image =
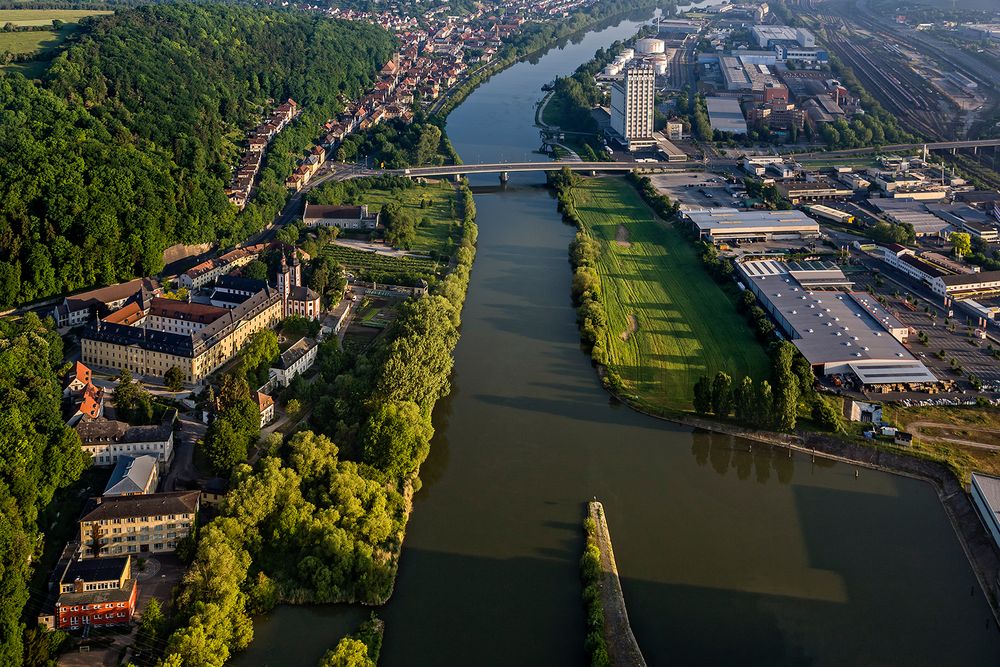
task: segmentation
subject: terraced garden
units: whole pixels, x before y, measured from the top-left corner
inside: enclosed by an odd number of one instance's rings
[[[440,266],[439,262],[428,258],[395,256],[385,255],[338,245],[330,244],[324,250],[324,254],[331,257],[336,261],[349,269],[353,269],[363,274],[367,273],[374,276],[383,275],[407,275],[419,278],[428,279],[436,275]]]
[[[745,374],[758,379],[768,376],[769,358],[726,294],[705,271],[691,243],[676,230],[657,218],[629,184],[619,178],[585,179],[574,191],[575,204],[587,231],[601,243],[600,277],[603,299],[608,318],[607,348],[610,367],[622,377],[627,393],[636,395],[638,402],[656,411],[690,410],[694,384],[701,375],[713,376],[719,371],[727,372],[738,382]]]

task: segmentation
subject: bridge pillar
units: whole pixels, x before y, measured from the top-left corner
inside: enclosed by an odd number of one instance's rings
[[[973,146],[973,154],[976,155],[978,154],[978,146]]]
[[[509,173],[505,171],[499,173],[500,183],[503,185],[507,184],[509,180]]]
[[[957,148],[952,148],[951,151],[952,156],[957,154]]]
[[[453,181],[459,184],[462,180],[463,176],[462,174],[457,174],[457,173],[453,175]]]
[[[595,177],[598,175],[597,170],[590,170],[590,176]]]

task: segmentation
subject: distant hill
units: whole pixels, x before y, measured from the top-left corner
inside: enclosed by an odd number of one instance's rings
[[[304,13],[219,5],[174,4],[131,8],[86,22],[81,36],[53,61],[40,85],[17,74],[0,74],[0,305],[13,305],[97,284],[107,284],[160,271],[162,251],[173,243],[233,242],[261,228],[285,202],[284,177],[301,152],[319,133],[320,124],[339,110],[343,99],[359,96],[394,50],[393,38],[378,27],[330,20]],[[257,120],[269,101],[292,97],[306,109],[300,121],[287,129],[273,142],[256,201],[238,215],[223,193],[245,128]]]

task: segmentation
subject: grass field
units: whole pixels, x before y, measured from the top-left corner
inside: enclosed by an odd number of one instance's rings
[[[31,53],[53,48],[64,40],[69,31],[65,28],[59,32],[49,31],[38,31],[20,32],[0,33],[0,52],[6,51],[14,54]]]
[[[701,375],[714,376],[719,370],[729,373],[737,383],[745,374],[758,379],[767,376],[770,361],[729,298],[704,270],[690,242],[669,225],[659,220],[623,178],[586,179],[574,192],[575,203],[586,228],[601,244],[600,273],[604,303],[609,322],[607,346],[610,367],[621,376],[629,393],[636,395],[639,402],[657,411],[690,410],[694,384]]]
[[[51,25],[53,20],[57,19],[66,23],[75,23],[88,16],[110,14],[114,12],[107,10],[77,10],[55,9],[0,9],[0,26],[11,23],[17,26],[42,26]]]
[[[937,406],[905,407],[894,405],[885,405],[883,415],[884,419],[905,430],[916,431],[916,423],[949,424],[951,428],[921,427],[919,435],[915,435],[914,444],[911,451],[920,456],[940,461],[952,467],[963,482],[968,482],[969,473],[977,471],[1000,476],[1000,451],[973,447],[958,444],[954,440],[966,440],[995,446],[1000,444],[1000,410],[992,407],[967,407]]]
[[[12,63],[5,66],[0,66],[0,70],[20,73],[29,78],[40,77],[48,67],[51,52],[58,48],[66,39],[80,29],[76,24],[79,20],[88,16],[110,14],[109,10],[3,9],[0,12],[0,26],[10,23],[19,26],[49,26],[55,18],[65,23],[59,30],[41,30],[37,31],[0,33],[0,52],[9,52],[16,55],[36,53],[37,57],[27,62]]]
[[[418,252],[429,252],[433,250],[450,255],[454,247],[458,245],[461,235],[461,222],[458,192],[450,182],[442,180],[404,189],[390,190],[374,189],[366,191],[360,198],[372,210],[379,210],[382,205],[391,201],[398,201],[406,212],[418,223],[416,231],[416,241],[411,250]],[[420,207],[422,199],[426,205],[425,209]],[[425,217],[428,224],[419,224]]]

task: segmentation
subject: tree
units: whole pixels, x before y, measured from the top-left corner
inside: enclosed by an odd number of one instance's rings
[[[741,423],[748,424],[753,420],[754,410],[754,402],[755,398],[753,381],[749,376],[745,376],[739,385],[736,386],[733,393],[733,402],[736,420]]]
[[[139,394],[141,390],[134,381],[130,372],[128,369],[123,368],[119,374],[115,388],[113,391],[113,398],[116,409],[127,414],[134,410],[139,399]]]
[[[228,420],[223,418],[217,420],[210,425],[204,440],[204,444],[206,455],[214,470],[219,473],[228,475],[238,465],[246,461],[248,454],[248,441],[246,436]]]
[[[701,415],[706,415],[710,413],[712,409],[712,383],[706,376],[701,376],[694,386],[694,408],[696,412]]]
[[[822,396],[817,396],[812,409],[812,419],[823,429],[833,432],[840,432],[844,430],[844,425],[842,411],[839,406],[839,401]]]
[[[242,366],[248,381],[253,383],[253,387],[263,385],[267,380],[268,369],[274,360],[278,357],[280,352],[276,333],[270,329],[263,329],[252,336],[241,352]]]
[[[795,427],[798,407],[799,389],[798,379],[793,369],[796,349],[789,341],[782,341],[775,346],[772,355],[773,373],[775,381],[775,389],[773,418],[776,426],[782,430],[791,430]]]
[[[140,648],[152,652],[159,652],[157,647],[164,638],[163,634],[167,627],[167,620],[162,612],[159,601],[155,598],[151,598],[143,611],[140,625],[135,644]]]
[[[753,402],[754,406],[752,423],[758,427],[767,427],[771,425],[773,420],[773,405],[774,399],[771,384],[766,380],[764,380],[757,385]]]
[[[731,410],[732,402],[732,380],[730,376],[724,372],[720,371],[715,377],[712,384],[712,410],[717,417],[724,417],[728,416]]]
[[[375,663],[368,655],[368,648],[365,643],[352,637],[343,637],[334,650],[327,652],[320,661],[320,667],[375,667]]]
[[[952,232],[949,237],[954,254],[960,258],[970,254],[972,250],[971,239],[971,234],[964,232]]]
[[[287,416],[291,419],[295,419],[301,412],[301,402],[297,399],[292,399],[287,402],[285,409]]]
[[[170,391],[177,392],[183,389],[185,377],[183,371],[177,366],[172,366],[164,375],[165,384]]]
[[[433,429],[428,418],[422,414],[417,404],[409,401],[383,403],[374,410],[368,420],[363,438],[363,454],[365,462],[373,465],[397,479],[401,479],[415,473],[429,450],[429,441],[433,434]]]
[[[258,259],[254,259],[243,268],[242,275],[245,278],[257,280],[267,280],[269,271],[266,263]]]

